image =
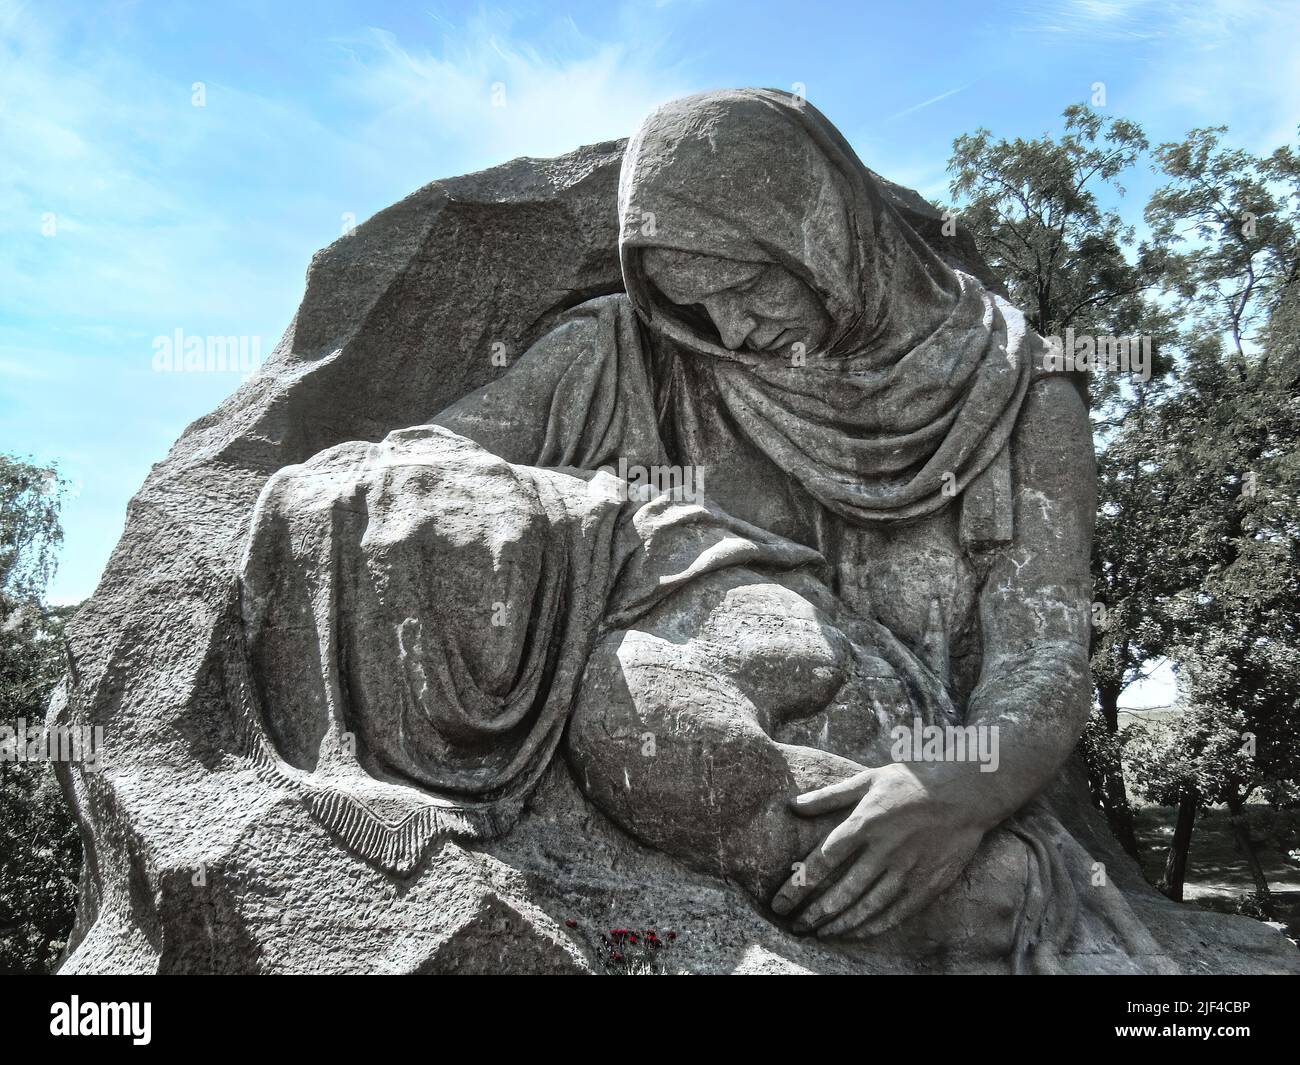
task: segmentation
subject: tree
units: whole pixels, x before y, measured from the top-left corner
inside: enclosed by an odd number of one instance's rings
[[[1258,792],[1278,806],[1295,802],[1300,784],[1300,433],[1300,392],[1294,367],[1300,346],[1275,329],[1259,355],[1225,356],[1212,341],[1188,361],[1183,389],[1160,408],[1157,418],[1167,449],[1162,467],[1166,512],[1179,519],[1166,539],[1171,567],[1182,576],[1184,587],[1167,605],[1184,691],[1184,719],[1152,753],[1182,767],[1174,795],[1161,782],[1144,790],[1155,801],[1178,803],[1181,819],[1167,867],[1172,872],[1185,868],[1191,820],[1200,805],[1223,802],[1228,808],[1238,843],[1251,868],[1259,898],[1266,903],[1268,888],[1245,822],[1245,803]],[[1176,897],[1181,893],[1180,876],[1170,876],[1164,886]],[[1268,358],[1285,344],[1286,358]]]
[[[1138,161],[1149,145],[1139,126],[1123,119],[1106,120],[1084,105],[1072,105],[1064,111],[1065,131],[1058,139],[1046,134],[1036,139],[994,140],[987,128],[957,138],[949,164],[951,194],[960,203],[962,220],[996,274],[1004,280],[1012,302],[1024,310],[1032,326],[1043,336],[1059,334],[1068,327],[1106,325],[1115,336],[1127,334],[1146,317],[1143,296],[1155,283],[1159,252],[1136,244],[1132,227],[1125,225],[1117,211],[1102,209],[1097,192],[1124,194],[1119,178]]]
[[[63,626],[73,610],[47,607],[41,601],[56,564],[56,553],[62,537],[58,516],[64,485],[57,473],[0,454],[0,723],[12,729],[19,719],[38,725],[44,716],[45,702],[64,669]],[[0,759],[0,970],[47,972],[54,966],[72,925],[81,855],[80,840],[49,763]]]
[[[1178,804],[1179,816],[1162,889],[1179,899],[1196,812],[1206,804],[1226,804],[1239,845],[1251,868],[1261,909],[1268,909],[1268,887],[1245,821],[1245,803],[1257,793],[1278,804],[1295,802],[1300,766],[1300,489],[1300,310],[1300,169],[1290,148],[1264,159],[1220,146],[1221,129],[1193,130],[1182,143],[1160,145],[1155,154],[1169,183],[1153,196],[1146,212],[1156,240],[1167,246],[1167,287],[1186,317],[1179,387],[1149,413],[1154,432],[1143,439],[1153,473],[1152,501],[1166,516],[1159,543],[1168,595],[1161,608],[1166,637],[1181,665],[1185,710],[1177,723],[1129,753],[1143,793],[1154,801]]]
[[[1253,329],[1266,325],[1294,288],[1300,268],[1297,210],[1300,206],[1300,159],[1290,147],[1282,147],[1265,159],[1221,145],[1226,126],[1192,130],[1184,141],[1161,144],[1154,153],[1169,183],[1152,197],[1145,212],[1156,244],[1163,249],[1164,285],[1182,298],[1201,332],[1228,332],[1238,366],[1245,355],[1245,344]]]

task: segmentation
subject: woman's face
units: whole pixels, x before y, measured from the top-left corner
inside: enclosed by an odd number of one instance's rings
[[[646,278],[670,302],[681,307],[702,309],[714,326],[724,348],[783,355],[810,354],[820,349],[828,334],[832,323],[814,292],[800,280],[775,264],[746,263],[653,247],[644,253],[643,265]]]

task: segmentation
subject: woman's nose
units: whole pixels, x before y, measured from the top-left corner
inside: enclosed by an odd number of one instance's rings
[[[724,346],[729,350],[738,350],[757,326],[753,318],[745,314],[736,301],[720,296],[715,296],[705,301],[705,306],[718,332]]]

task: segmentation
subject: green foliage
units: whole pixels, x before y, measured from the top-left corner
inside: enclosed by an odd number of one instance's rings
[[[1159,805],[1174,806],[1185,791],[1204,797],[1210,796],[1219,786],[1218,782],[1249,771],[1252,757],[1244,737],[1245,721],[1241,715],[1227,715],[1203,707],[1191,706],[1167,720],[1140,728],[1126,728],[1123,733],[1122,746],[1130,784],[1148,800]]]
[[[1199,325],[1230,332],[1237,352],[1251,331],[1266,322],[1296,279],[1300,233],[1296,226],[1300,170],[1295,152],[1285,146],[1266,159],[1223,147],[1219,142],[1227,127],[1192,130],[1183,142],[1162,144],[1154,152],[1169,183],[1152,197],[1145,212],[1156,242],[1168,250],[1164,257],[1164,283],[1181,298]]]
[[[1220,130],[1195,130],[1184,143],[1161,145],[1155,153],[1171,182],[1152,197],[1147,213],[1155,234],[1170,245],[1168,288],[1182,303],[1185,325],[1179,387],[1152,410],[1149,445],[1155,498],[1166,517],[1160,542],[1169,595],[1159,606],[1181,672],[1185,712],[1159,743],[1130,753],[1143,793],[1165,802],[1177,781],[1196,788],[1203,800],[1238,807],[1259,790],[1279,805],[1295,801],[1300,779],[1300,385],[1297,270],[1300,266],[1300,176],[1289,148],[1263,159],[1219,146]]]
[[[1080,746],[1081,753],[1088,768],[1088,782],[1092,801],[1099,809],[1104,809],[1109,797],[1105,789],[1105,781],[1115,779],[1123,779],[1124,734],[1112,730],[1098,709],[1094,709],[1086,722]]]
[[[81,839],[49,762],[0,761],[0,972],[51,972],[65,944],[73,922],[82,856]],[[62,671],[62,629],[73,608],[54,608],[44,618],[38,611],[18,630],[0,636],[0,679],[6,693],[1,721],[8,724],[25,717],[29,725],[38,725],[43,717],[45,700]],[[8,693],[21,692],[23,702],[9,702]]]
[[[46,700],[64,670],[63,627],[73,611],[69,608],[46,608],[41,599],[55,566],[55,553],[62,537],[58,514],[64,486],[57,473],[0,455],[0,723],[12,728],[19,719],[38,726],[44,717]],[[81,858],[81,842],[49,763],[0,760],[0,971],[50,972],[65,942],[72,923]]]
[[[1061,136],[995,141],[987,128],[957,138],[949,165],[951,194],[962,204],[962,219],[998,276],[1004,279],[1013,303],[1025,311],[1035,329],[1045,336],[1086,324],[1089,332],[1118,335],[1130,332],[1143,318],[1142,294],[1153,285],[1158,264],[1149,250],[1135,245],[1133,228],[1125,224],[1118,212],[1100,207],[1098,190],[1124,191],[1120,179],[1148,147],[1146,139],[1138,125],[1124,120],[1106,120],[1082,104],[1065,110],[1065,131]]]

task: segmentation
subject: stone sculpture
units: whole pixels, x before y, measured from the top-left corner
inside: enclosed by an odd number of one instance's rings
[[[587,929],[633,923],[680,927],[675,965],[685,971],[1192,971],[1208,968],[1249,971],[1295,968],[1286,943],[1258,924],[1184,911],[1158,899],[1098,832],[1067,773],[1088,709],[1089,554],[1095,486],[1081,383],[1043,369],[1044,344],[1000,293],[965,237],[945,234],[925,203],[872,174],[823,115],[798,96],[741,89],[678,100],[651,114],[631,141],[430,186],[317,257],[300,314],[265,371],[186,435],[135,500],[124,541],[74,635],[72,671],[52,718],[107,727],[109,767],[64,773],[89,845],[83,906],[68,971],[591,971],[602,959]]]

